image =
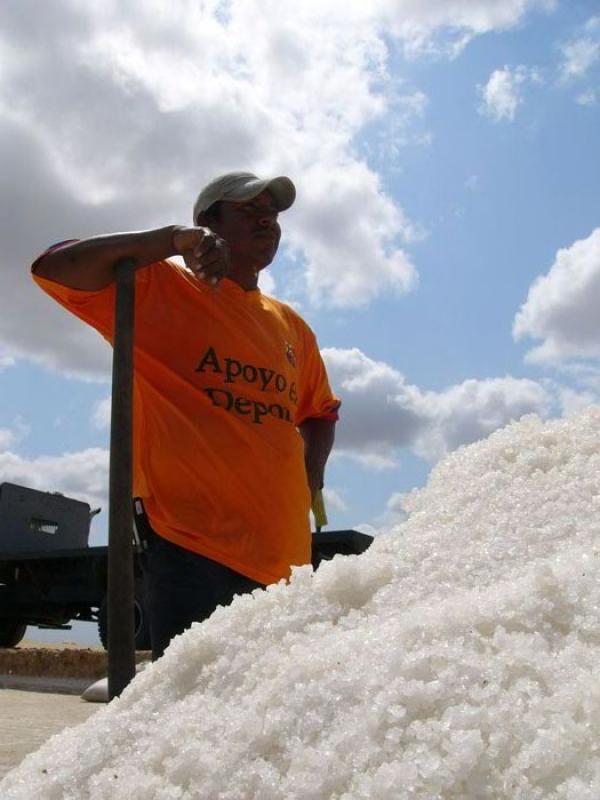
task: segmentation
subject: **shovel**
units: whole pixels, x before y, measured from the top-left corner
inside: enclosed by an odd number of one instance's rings
[[[133,410],[133,351],[135,295],[135,260],[126,257],[116,264],[116,289],[113,346],[112,396],[109,480],[109,533],[108,556],[108,700],[118,697],[135,675],[134,608],[134,581],[132,519],[132,466],[133,444],[132,430]]]

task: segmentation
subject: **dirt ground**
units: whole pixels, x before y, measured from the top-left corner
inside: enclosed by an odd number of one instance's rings
[[[17,648],[0,650],[0,778],[20,763],[27,754],[36,750],[51,736],[68,727],[74,726],[84,721],[98,709],[98,704],[85,702],[80,696],[86,687],[107,674],[107,655],[101,647],[84,648],[73,642],[52,643],[24,640]],[[138,653],[136,661],[148,660],[150,653]]]
[[[79,696],[32,691],[22,691],[10,689],[0,689],[0,778],[20,763],[27,754],[36,750],[51,736],[68,727],[76,725],[84,721],[98,709],[97,705],[84,702]]]

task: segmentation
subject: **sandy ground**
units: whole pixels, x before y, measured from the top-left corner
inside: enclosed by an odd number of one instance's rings
[[[51,736],[68,727],[74,726],[85,720],[98,710],[98,706],[81,700],[79,696],[7,689],[1,689],[0,694],[0,778],[20,763],[27,754],[36,750]]]
[[[103,652],[103,648],[99,645],[98,646],[86,645],[72,641],[64,640],[66,641],[54,642],[41,641],[25,638],[16,647],[16,649],[44,648],[53,650],[76,649],[85,649],[99,652]]]
[[[85,689],[106,673],[106,652],[100,647],[89,647],[82,649],[81,645],[73,642],[51,643],[24,639],[14,650],[0,650],[0,778],[20,763],[27,754],[36,750],[51,736],[68,727],[74,726],[84,721],[98,709],[98,704],[85,702],[80,696]],[[148,659],[150,654],[137,653],[138,662]]]
[[[105,676],[108,671],[108,654],[100,647],[82,647],[74,643],[66,642],[51,644],[29,640],[25,641],[15,648],[0,648],[0,688],[19,689],[33,689],[51,692],[69,691],[70,693],[83,691],[88,685]],[[135,658],[138,664],[150,659],[151,653],[138,651]]]

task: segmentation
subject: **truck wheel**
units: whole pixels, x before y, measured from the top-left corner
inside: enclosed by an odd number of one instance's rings
[[[136,650],[151,650],[150,632],[148,621],[143,605],[138,598],[134,598],[134,641]],[[108,629],[107,606],[107,598],[105,597],[99,609],[98,616],[98,632],[101,643],[106,651],[108,648]]]
[[[23,638],[25,634],[27,626],[26,624],[19,620],[9,619],[0,619],[0,647],[9,648],[15,647]]]

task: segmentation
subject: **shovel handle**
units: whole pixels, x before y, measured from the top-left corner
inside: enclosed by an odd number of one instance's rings
[[[119,695],[135,675],[134,618],[133,614],[134,582],[132,535],[132,483],[133,361],[135,288],[135,261],[129,257],[115,264],[116,284],[115,311],[113,346],[113,367],[109,490],[108,602],[108,686],[110,699]]]

